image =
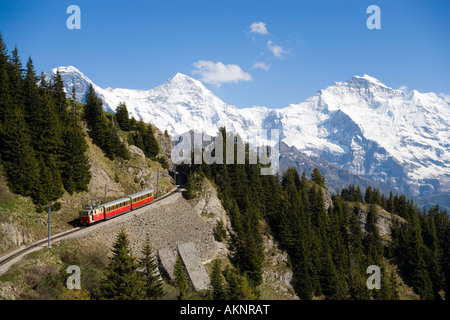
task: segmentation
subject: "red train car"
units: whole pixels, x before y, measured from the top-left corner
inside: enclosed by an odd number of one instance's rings
[[[104,208],[101,206],[98,206],[94,207],[86,207],[85,210],[81,211],[79,214],[79,220],[80,224],[84,225],[88,225],[104,219]]]
[[[153,201],[154,201],[154,190],[152,189],[147,189],[129,196],[131,199],[132,204],[132,209],[134,209],[145,205]]]
[[[89,225],[102,220],[107,220],[112,218],[143,206],[148,204],[154,200],[154,189],[147,189],[137,193],[98,206],[92,207],[86,207],[86,209],[80,212],[79,216],[79,220],[80,224],[85,225]]]
[[[131,210],[131,200],[129,197],[125,197],[107,203],[103,205],[104,209],[104,219],[106,220],[111,218],[125,213]]]

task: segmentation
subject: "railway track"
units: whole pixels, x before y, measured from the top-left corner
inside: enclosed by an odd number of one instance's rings
[[[10,253],[0,257],[0,276],[7,271],[11,265],[18,261],[22,258],[27,254],[47,246],[48,238],[45,238],[34,243],[24,248],[16,250]],[[50,237],[51,242],[54,242],[56,240],[61,240],[68,236],[86,229],[89,229],[89,226],[83,226],[81,227],[76,227],[70,230],[56,234]],[[178,186],[166,194],[154,200],[149,206],[153,204],[171,196],[180,191],[183,187]],[[148,206],[134,210],[137,211],[145,209]],[[98,223],[101,224],[102,222]]]

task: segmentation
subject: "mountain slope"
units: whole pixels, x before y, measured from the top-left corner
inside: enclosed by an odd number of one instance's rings
[[[94,84],[94,88],[104,103],[105,110],[113,111],[121,101],[125,101],[131,115],[153,124],[162,130],[167,129],[172,136],[194,129],[213,136],[221,125],[245,137],[249,133],[254,133],[263,128],[280,130],[282,141],[308,155],[322,158],[354,175],[358,175],[399,189],[414,195],[426,195],[450,192],[450,174],[448,166],[450,162],[450,127],[449,104],[434,93],[421,93],[414,90],[409,93],[391,88],[369,75],[351,77],[347,82],[337,82],[300,103],[273,110],[262,107],[240,109],[224,102],[216,96],[199,81],[179,73],[160,86],[151,90],[103,89]],[[92,82],[74,67],[59,67],[68,92],[76,85],[77,99],[82,100],[85,90]],[[57,71],[53,69],[48,75]]]

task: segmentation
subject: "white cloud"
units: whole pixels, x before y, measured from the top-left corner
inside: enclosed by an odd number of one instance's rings
[[[408,91],[408,87],[405,85],[403,85],[399,87],[398,90],[400,90],[406,92]]]
[[[226,65],[221,62],[214,63],[213,61],[208,61],[200,60],[192,65],[197,69],[192,71],[193,74],[199,74],[202,81],[206,83],[213,84],[219,86],[223,83],[227,83],[232,82],[236,83],[240,81],[248,81],[252,80],[252,76],[241,69],[238,65],[232,64],[228,64]]]
[[[273,53],[275,57],[281,58],[282,56],[285,52],[283,48],[281,46],[274,44],[272,40],[268,40],[267,45],[268,49]]]
[[[252,69],[262,69],[268,71],[270,67],[271,66],[263,62],[257,62],[253,65]]]
[[[264,35],[268,34],[268,32],[266,28],[266,26],[264,22],[253,22],[250,26],[250,31],[251,33],[255,33],[259,34]]]

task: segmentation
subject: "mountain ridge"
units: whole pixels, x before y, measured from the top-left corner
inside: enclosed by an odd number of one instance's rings
[[[287,144],[310,156],[320,157],[354,174],[394,187],[413,195],[428,195],[441,192],[450,192],[450,174],[448,169],[450,145],[450,118],[447,111],[449,104],[434,93],[421,93],[416,90],[408,92],[386,86],[379,80],[368,75],[355,76],[346,81],[338,81],[301,102],[292,104],[280,109],[270,109],[265,107],[239,108],[228,104],[216,96],[199,81],[181,73],[176,74],[158,87],[147,90],[100,88],[74,67],[59,67],[68,93],[75,84],[77,93],[77,100],[82,101],[83,92],[91,83],[104,104],[105,110],[112,112],[120,102],[125,101],[131,115],[151,123],[172,135],[177,135],[193,129],[213,136],[222,126],[243,136],[250,132],[256,132],[261,129],[279,129],[281,140]],[[56,68],[46,74],[56,73]]]

